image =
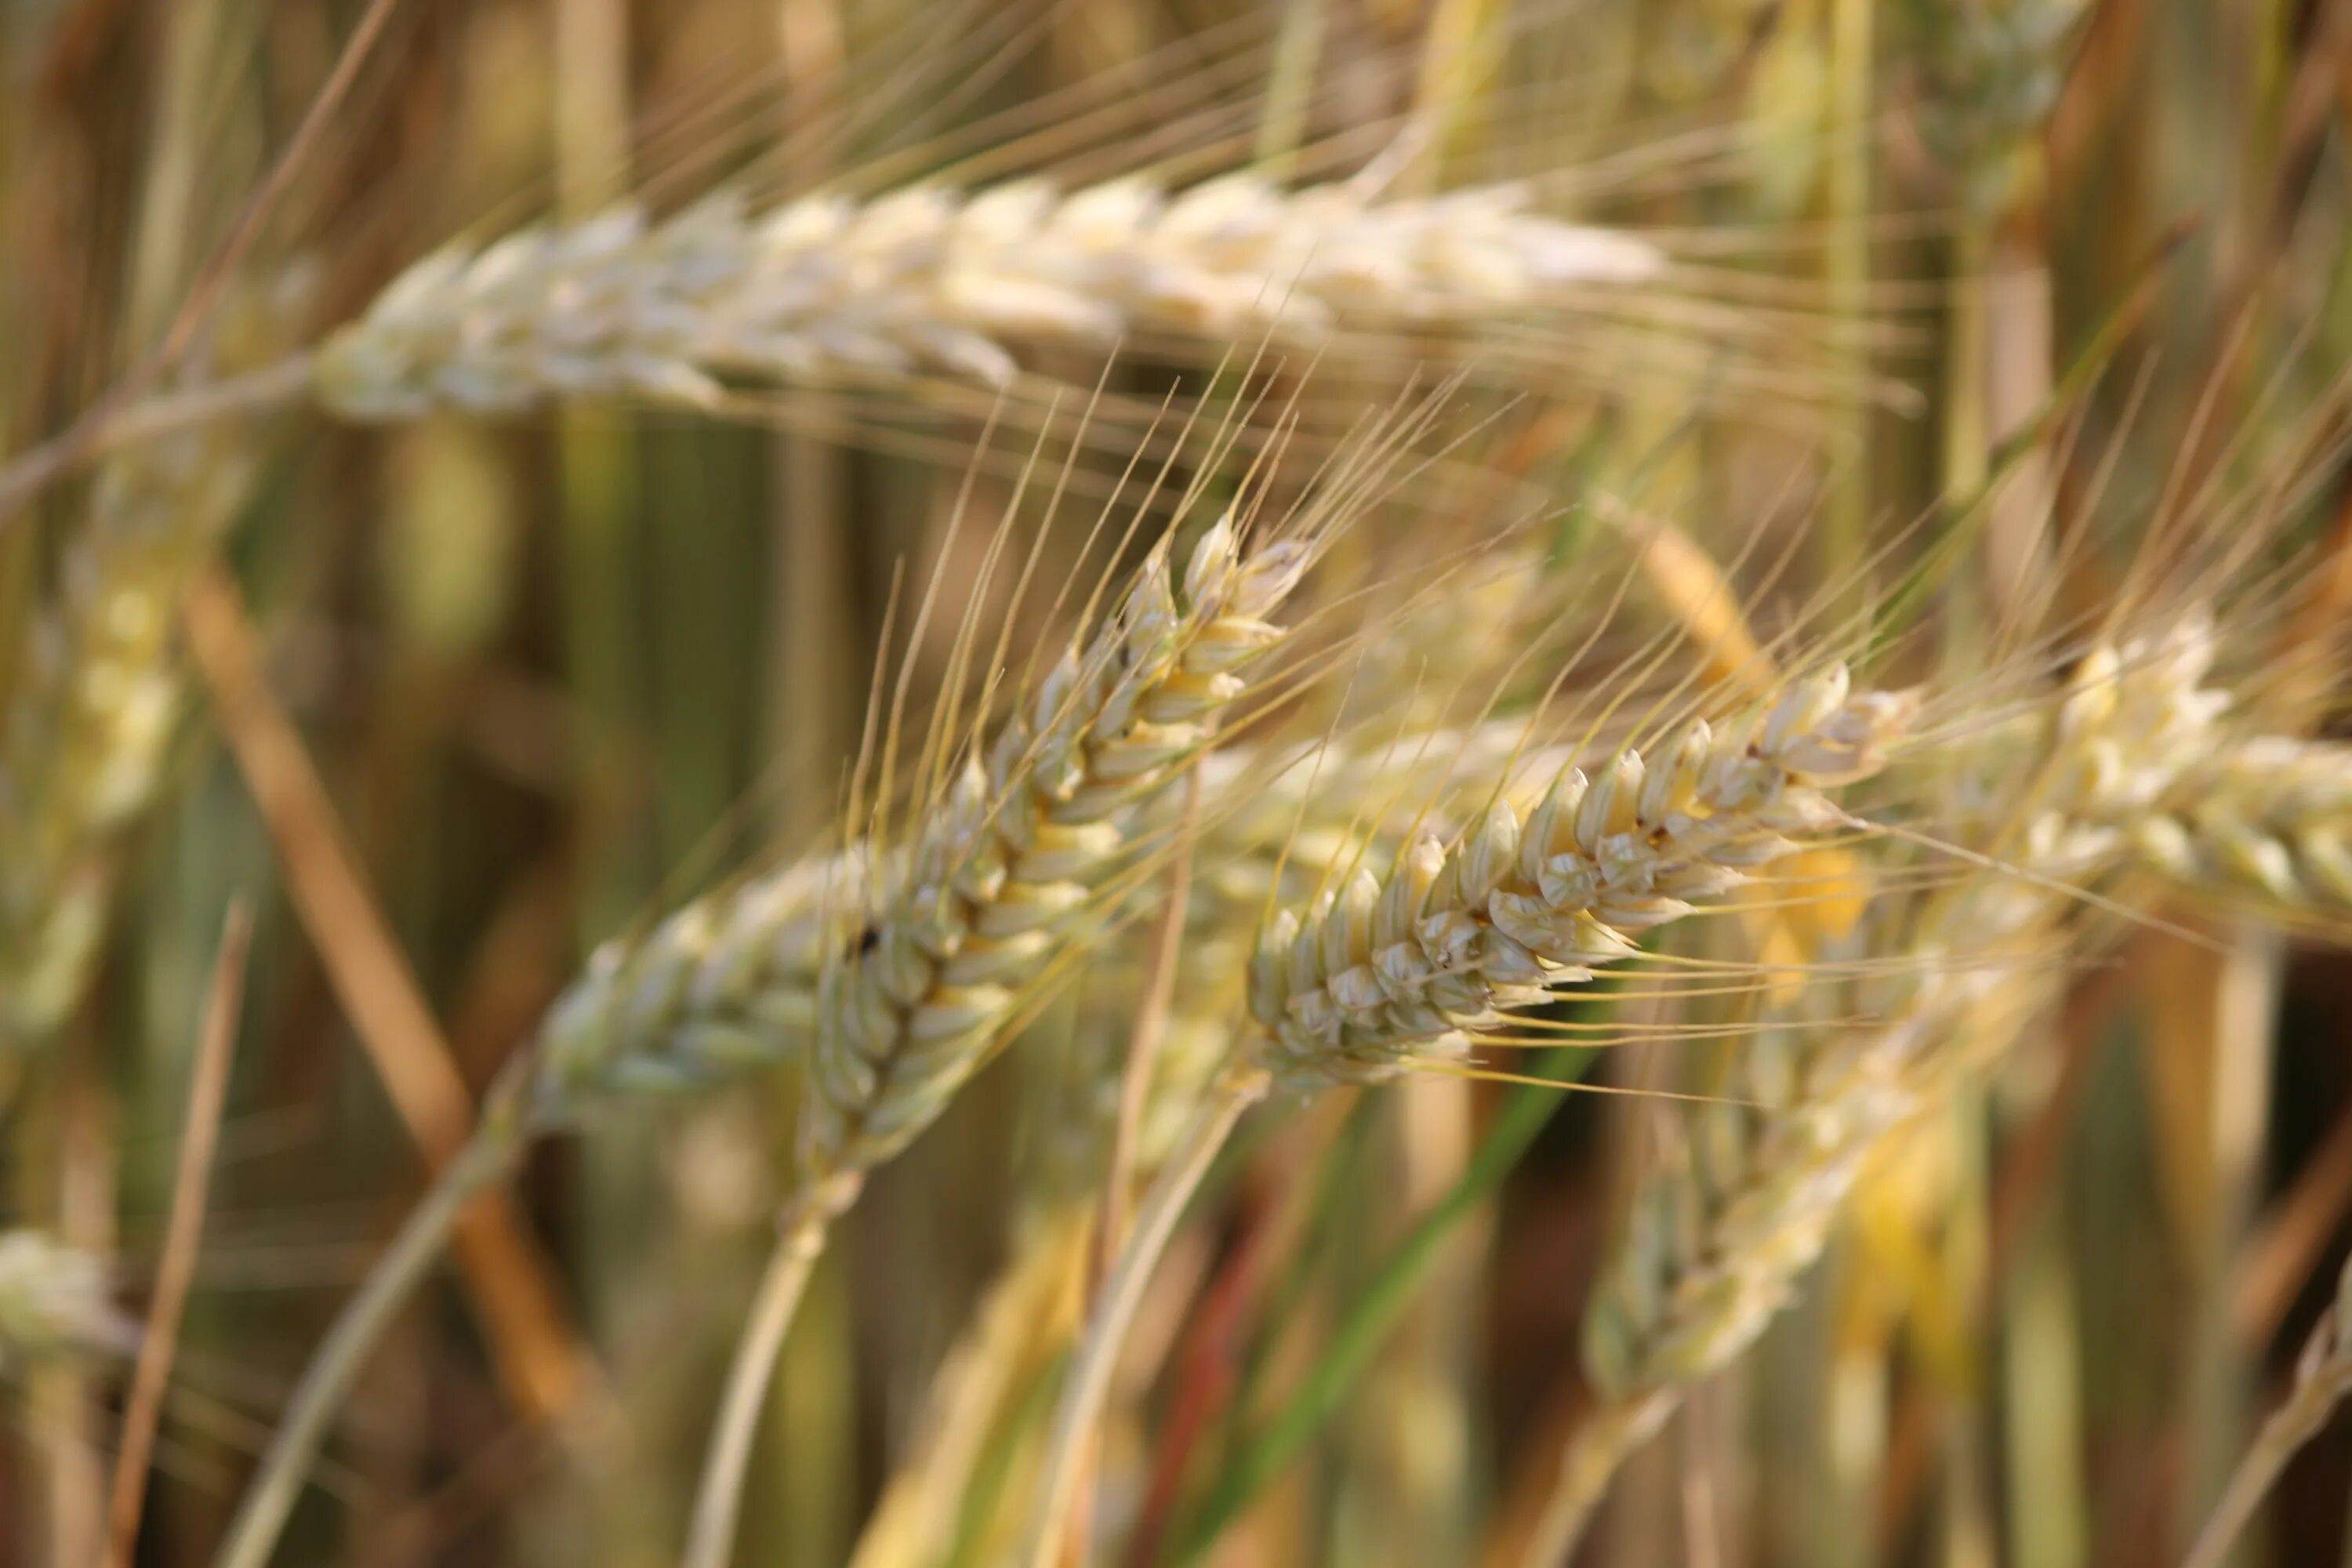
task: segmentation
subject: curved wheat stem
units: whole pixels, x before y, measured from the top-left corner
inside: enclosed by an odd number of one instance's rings
[[[2184,1561],[2184,1568],[2223,1568],[2234,1543],[2290,1460],[2316,1435],[2352,1392],[2352,1263],[2340,1275],[2336,1296],[2314,1330],[2299,1357],[2292,1388],[2284,1402],[2268,1417],[2231,1476],[2218,1503]]]
[[[265,1568],[297,1500],[310,1464],[371,1350],[443,1249],[471,1199],[508,1173],[526,1144],[525,1128],[510,1095],[502,1094],[488,1104],[474,1138],[440,1175],[339,1317],[295,1389],[215,1561],[215,1568]]]
[[[1205,1097],[1137,1211],[1133,1226],[1098,1294],[1087,1333],[1057,1407],[1024,1562],[1032,1568],[1052,1568],[1079,1480],[1080,1461],[1108,1390],[1117,1357],[1155,1267],[1184,1211],[1238,1121],[1272,1087],[1272,1078],[1261,1068],[1244,1067],[1230,1074]]]
[[[1546,301],[1652,279],[1664,267],[1656,250],[1627,236],[1566,224],[1526,210],[1525,192],[1508,184],[1388,200],[1343,184],[1288,190],[1242,174],[1171,193],[1143,179],[1123,179],[1069,193],[1029,180],[972,193],[919,186],[865,202],[815,195],[755,213],[735,194],[719,194],[657,225],[627,207],[572,227],[520,232],[478,251],[452,247],[416,264],[319,353],[317,394],[330,410],[354,419],[407,418],[436,406],[508,412],[563,396],[620,394],[696,405],[718,398],[723,375],[787,382],[940,373],[996,385],[1011,381],[1023,346],[1158,334],[1224,347],[1272,334],[1309,341],[1343,316],[1370,325],[1444,331],[1505,325]]]
[[[680,1568],[724,1568],[733,1543],[737,1504],[748,1468],[762,1406],[798,1305],[825,1243],[827,1228],[824,1206],[818,1202],[796,1203],[779,1224],[780,1239],[755,1294],[722,1394]]]

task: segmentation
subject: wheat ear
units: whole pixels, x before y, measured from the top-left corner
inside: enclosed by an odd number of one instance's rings
[[[405,418],[436,406],[506,412],[578,395],[625,395],[697,405],[719,397],[721,375],[784,382],[940,374],[1003,385],[1016,374],[1015,350],[1035,342],[1108,342],[1140,334],[1213,343],[1315,337],[1342,317],[1369,325],[1444,331],[1509,325],[1530,309],[1585,289],[1643,282],[1663,270],[1663,258],[1645,242],[1531,214],[1521,188],[1496,184],[1429,197],[1381,197],[1347,184],[1287,189],[1243,174],[1172,193],[1145,179],[1122,179],[1068,193],[1028,180],[971,193],[923,185],[864,202],[819,195],[759,212],[725,192],[657,224],[625,207],[572,227],[519,232],[478,251],[452,247],[416,264],[322,348],[316,364],[317,395],[331,410],[352,418]]]
[[[2321,1430],[2352,1390],[2352,1262],[2348,1262],[2339,1278],[2337,1293],[2314,1330],[2297,1361],[2293,1384],[2285,1399],[2268,1417],[2228,1481],[2221,1497],[2185,1560],[2183,1568],[2223,1568],[2236,1541],[2294,1456]]]
[[[1638,951],[1638,933],[1686,914],[1797,846],[1793,837],[1847,823],[1827,791],[1873,774],[1907,729],[1916,703],[1907,694],[1853,692],[1842,665],[1794,683],[1783,696],[1718,728],[1697,720],[1670,738],[1654,767],[1629,748],[1590,779],[1574,767],[1560,772],[1526,821],[1502,798],[1451,852],[1433,837],[1415,841],[1382,881],[1364,870],[1301,915],[1286,909],[1267,923],[1249,973],[1253,1042],[1196,1114],[1192,1129],[1141,1208],[1063,1391],[1024,1562],[1034,1568],[1050,1564],[1120,1344],[1158,1254],[1223,1139],[1248,1107],[1276,1086],[1308,1092],[1338,1084],[1383,1082],[1463,1047],[1467,1037]]]
[[[1120,825],[1143,803],[1166,792],[1204,752],[1221,713],[1248,689],[1242,672],[1281,636],[1265,618],[1286,597],[1309,559],[1305,542],[1281,540],[1244,555],[1231,518],[1219,520],[1194,548],[1179,592],[1164,541],[1147,559],[1118,613],[1059,662],[991,745],[985,760],[970,756],[943,799],[923,816],[897,878],[872,904],[857,948],[825,973],[801,1132],[802,1192],[751,1329],[739,1346],[699,1489],[685,1568],[718,1568],[730,1546],[756,1415],[792,1316],[792,1254],[814,1258],[832,1218],[852,1204],[866,1173],[897,1153],[939,1115],[1054,969],[1097,932],[1099,905],[1139,847]]]
[[[225,532],[247,496],[253,465],[234,430],[217,428],[154,443],[112,462],[99,475],[88,521],[68,543],[54,596],[36,612],[0,712],[0,1040],[37,1041],[54,1028],[79,996],[102,933],[113,835],[147,806],[155,794],[183,685],[173,635],[179,588]]]
[[[1736,1359],[1779,1310],[1814,1258],[1864,1165],[1942,1077],[1963,1068],[1959,1044],[1975,1031],[1999,1045],[2015,1026],[2019,973],[2048,959],[2076,904],[2065,892],[2128,867],[2137,859],[2126,823],[2171,795],[2191,761],[2209,751],[2223,696],[2202,684],[2213,654],[2210,627],[2191,621],[2160,637],[2095,648],[2082,658],[2032,758],[1998,754],[2011,782],[1984,784],[2000,832],[1984,848],[2006,855],[2017,874],[1970,875],[1926,900],[1899,939],[1906,972],[1862,999],[1880,1021],[1859,1028],[1811,1030],[1793,1025],[1741,1047],[1728,1101],[1698,1109],[1687,1167],[1654,1170],[1638,1187],[1586,1317],[1584,1363],[1600,1404],[1572,1438],[1523,1560],[1531,1568],[1550,1568],[1565,1560],[1622,1459],[1657,1431],[1691,1385]]]
[[[2256,894],[2288,911],[2352,911],[2352,746],[2267,734],[2229,743],[2189,771],[2169,801],[2131,826],[2137,849],[2151,864],[2186,881]]]

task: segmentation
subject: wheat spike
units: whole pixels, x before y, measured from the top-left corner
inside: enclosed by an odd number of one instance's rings
[[[790,1059],[815,1037],[818,982],[829,956],[854,933],[868,884],[868,856],[863,849],[795,863],[685,905],[640,937],[607,941],[550,1010],[540,1032],[533,1061],[533,1112],[541,1122],[561,1123],[612,1100],[697,1090]]]
[[[1119,825],[1137,806],[1168,791],[1207,749],[1221,714],[1249,688],[1243,672],[1283,635],[1265,619],[1290,593],[1311,557],[1305,541],[1278,540],[1245,554],[1230,515],[1199,541],[1179,586],[1164,539],[1147,558],[1118,611],[1054,667],[981,757],[970,755],[941,799],[921,813],[897,876],[871,902],[856,947],[824,972],[800,1138],[803,1185],[759,1293],[721,1405],[683,1562],[690,1568],[717,1568],[730,1545],[752,1427],[777,1351],[831,1218],[853,1202],[866,1173],[895,1154],[934,1121],[1054,971],[1101,931],[1101,898],[1139,847]]]
[[[87,523],[69,542],[55,595],[37,611],[0,715],[0,1036],[36,1040],[53,1028],[78,999],[102,931],[113,835],[152,800],[183,689],[173,633],[178,588],[224,534],[248,493],[253,465],[233,428],[160,441],[118,459],[100,471]]]
[[[1393,1078],[1420,1058],[1457,1047],[1462,1037],[1635,952],[1640,932],[1681,916],[1795,847],[1790,837],[1844,823],[1824,792],[1875,772],[1907,724],[1914,702],[1903,694],[1851,692],[1845,668],[1836,666],[1720,729],[1696,720],[1667,742],[1654,765],[1628,749],[1590,779],[1579,769],[1563,770],[1526,822],[1501,798],[1453,852],[1424,836],[1400,858],[1384,882],[1363,870],[1302,918],[1287,910],[1270,921],[1252,969],[1250,1011],[1263,1033],[1262,1058],[1278,1080],[1301,1086]]]
[[[1097,899],[1135,847],[1118,824],[1132,808],[1168,789],[1207,747],[1221,712],[1247,688],[1241,672],[1281,635],[1265,618],[1286,596],[1308,559],[1304,543],[1276,542],[1244,558],[1230,521],[1215,525],[1194,551],[1179,595],[1163,545],[1148,559],[1121,608],[1083,649],[1074,648],[1040,684],[981,759],[971,757],[937,810],[923,823],[900,879],[870,917],[861,949],[827,975],[803,1151],[814,1170],[828,1177],[886,1159],[931,1120],[1072,941],[1084,939]]]
[[[2128,826],[2138,850],[2149,863],[2184,880],[2254,894],[2290,910],[2352,910],[2352,746],[2263,734],[2230,743],[2192,767],[2158,809]]]
[[[2210,627],[2192,619],[2162,637],[2095,649],[2082,659],[2042,737],[2039,763],[2008,773],[2022,785],[1990,784],[1989,819],[2022,829],[2007,851],[2025,876],[1970,876],[1927,900],[1898,940],[1910,962],[1902,976],[1868,988],[1863,1005],[1883,1021],[1858,1028],[1780,1031],[1742,1047],[1729,1102],[1696,1111],[1687,1165],[1654,1170],[1637,1190],[1585,1321],[1586,1370],[1603,1403],[1574,1439],[1526,1562],[1549,1568],[1563,1559],[1623,1456],[1655,1433],[1692,1384],[1736,1359],[1778,1311],[1820,1251],[1846,1195],[1883,1141],[1910,1118],[1942,1077],[1976,1064],[1971,1037],[2000,1045],[2018,1023],[2020,966],[2047,957],[2076,904],[2065,894],[2134,864],[2134,840],[2123,826],[2170,794],[2205,749],[2226,698],[2203,684],[2214,652]]]
[[[1433,196],[1381,198],[1344,184],[1290,190],[1240,174],[1172,193],[1144,179],[1122,179],[1068,193],[1029,180],[970,193],[923,185],[864,202],[821,195],[754,212],[739,194],[720,193],[658,224],[626,207],[572,227],[519,232],[478,251],[452,247],[416,264],[320,352],[317,394],[331,411],[358,419],[404,418],[441,406],[506,413],[564,396],[623,395],[700,405],[719,396],[722,376],[788,382],[943,374],[1000,386],[1013,378],[1024,345],[1161,335],[1224,347],[1268,336],[1309,342],[1343,318],[1366,326],[1448,332],[1503,325],[1546,302],[1654,278],[1664,259],[1643,241],[1532,214],[1519,187],[1496,184]]]

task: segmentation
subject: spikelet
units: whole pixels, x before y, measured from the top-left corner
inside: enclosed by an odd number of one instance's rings
[[[1927,900],[1889,947],[1907,957],[1902,975],[1866,986],[1860,1005],[1879,1022],[1848,1029],[1790,1027],[1742,1046],[1726,1102],[1699,1108],[1690,1131],[1688,1163],[1652,1170],[1633,1196],[1585,1319],[1585,1364],[1602,1405],[1570,1447],[1549,1514],[1526,1561],[1555,1563],[1576,1535],[1622,1456],[1656,1431],[1690,1385],[1737,1358],[1790,1298],[1867,1162],[1942,1084],[2006,1041],[2038,990],[2021,984],[2021,969],[2053,952],[2081,909],[2066,889],[2095,883],[2137,863],[2129,823],[2171,794],[2210,743],[2226,699],[2203,685],[2214,651],[2210,626],[2191,619],[2161,637],[2095,650],[2078,663],[2066,695],[2043,728],[2040,756],[1969,785],[1984,795],[1975,809],[2018,837],[1984,847],[2007,855],[2024,875],[1969,877]]]
[[[99,1258],[34,1230],[0,1232],[0,1373],[14,1373],[26,1363],[48,1358],[121,1347],[131,1332],[108,1299],[106,1268]]]
[[[1518,187],[1497,184],[1429,197],[1378,199],[1339,184],[1288,191],[1251,175],[1229,175],[1175,194],[1137,178],[1067,193],[1028,180],[970,194],[926,185],[865,202],[819,195],[755,213],[735,194],[719,194],[659,224],[627,207],[569,228],[521,231],[478,251],[447,249],[415,265],[321,351],[317,392],[329,409],[359,420],[410,417],[436,406],[505,413],[568,395],[623,395],[699,405],[719,395],[722,376],[789,383],[939,374],[999,386],[1013,378],[1024,345],[1164,335],[1225,347],[1267,337],[1309,342],[1339,322],[1437,332],[1499,326],[1575,290],[1642,283],[1662,271],[1662,257],[1642,241],[1531,214]]]
[[[2352,746],[2263,734],[2227,743],[2192,766],[2156,810],[2130,826],[2136,847],[2149,864],[2185,880],[2257,898],[2293,911],[2315,910],[2337,913],[2352,910]]]
[[[173,634],[178,590],[230,525],[248,492],[252,468],[245,433],[233,427],[156,442],[108,464],[95,483],[91,514],[68,543],[54,596],[37,608],[0,710],[0,1041],[37,1039],[53,1028],[78,999],[102,932],[113,836],[152,800],[183,688]]]
[[[1914,705],[1906,695],[1850,692],[1846,670],[1836,666],[1718,730],[1696,721],[1670,739],[1654,765],[1629,749],[1589,780],[1580,769],[1564,770],[1526,821],[1501,798],[1451,853],[1432,837],[1410,846],[1383,881],[1363,870],[1301,917],[1286,910],[1269,921],[1252,967],[1250,1011],[1265,1037],[1260,1057],[1278,1080],[1298,1087],[1394,1078],[1417,1059],[1458,1049],[1462,1037],[1635,952],[1640,933],[1724,892],[1795,846],[1793,838],[1844,821],[1824,792],[1873,774],[1906,728]]]
[[[814,1037],[818,984],[828,956],[852,935],[866,894],[868,857],[861,850],[796,863],[682,906],[642,936],[607,941],[550,1010],[540,1032],[533,1060],[532,1113],[543,1124],[566,1122],[613,1099],[678,1094],[704,1089],[791,1059]]]
[[[858,947],[825,975],[802,1148],[812,1171],[824,1177],[856,1172],[889,1157],[935,1118],[1052,967],[1098,927],[1105,884],[1136,847],[1119,825],[1124,816],[1170,789],[1208,746],[1220,713],[1247,689],[1243,672],[1281,636],[1265,618],[1288,595],[1307,561],[1303,543],[1275,542],[1244,557],[1229,520],[1202,538],[1179,587],[1163,545],[1150,555],[1120,609],[1081,647],[1074,647],[1026,700],[982,758],[971,757],[940,803],[921,820],[902,872],[874,904]]]

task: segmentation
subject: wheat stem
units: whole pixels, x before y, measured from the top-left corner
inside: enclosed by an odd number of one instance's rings
[[[1591,1412],[1571,1435],[1552,1490],[1528,1542],[1522,1560],[1527,1568],[1561,1568],[1604,1495],[1622,1460],[1643,1441],[1664,1412],[1653,1415],[1642,1404],[1609,1404]]]
[[[1056,1411],[1027,1546],[1022,1556],[1030,1568],[1052,1568],[1072,1504],[1081,1465],[1106,1400],[1117,1358],[1152,1273],[1182,1214],[1243,1114],[1267,1094],[1273,1079],[1264,1069],[1245,1068],[1233,1074],[1203,1101],[1138,1211],[1133,1230],[1106,1280]]]
[[[331,1421],[364,1365],[367,1354],[437,1258],[473,1198],[509,1172],[525,1145],[524,1124],[509,1108],[487,1113],[474,1138],[441,1173],[341,1313],[299,1383],[215,1563],[215,1568],[266,1568]]]
[[[297,354],[254,371],[146,398],[121,408],[102,406],[62,434],[17,456],[0,468],[0,531],[14,515],[47,487],[110,452],[230,418],[268,412],[300,401],[310,393],[315,365],[308,354]]]
[[[727,1377],[700,1480],[681,1568],[724,1568],[732,1548],[743,1487],[761,1415],[795,1310],[825,1244],[829,1215],[837,1208],[812,1196],[797,1203],[779,1222],[780,1237],[760,1284]]]
[[[2325,1425],[2352,1391],[2352,1263],[2340,1275],[2336,1297],[2314,1330],[2298,1361],[2294,1382],[2284,1402],[2269,1416],[2231,1477],[2217,1505],[2185,1559],[2183,1568],[2223,1568],[2233,1545],[2289,1462]]]

